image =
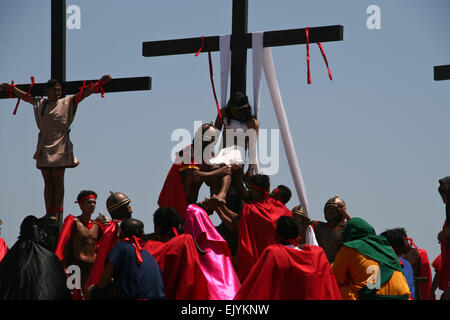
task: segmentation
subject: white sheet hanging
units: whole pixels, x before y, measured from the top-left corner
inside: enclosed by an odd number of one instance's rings
[[[269,89],[275,112],[278,123],[280,129],[284,147],[297,193],[299,199],[306,216],[309,217],[308,208],[308,204],[302,174],[299,165],[294,146],[286,114],[281,96],[275,71],[271,52],[270,48],[263,48],[263,66],[266,79]]]

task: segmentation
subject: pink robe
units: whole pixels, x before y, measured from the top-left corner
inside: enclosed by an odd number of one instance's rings
[[[214,227],[205,210],[197,205],[191,204],[186,208],[185,223],[184,229],[186,233],[192,234],[197,241],[199,246],[206,254],[199,254],[202,270],[207,280],[211,300],[232,300],[241,286],[238,278],[232,265],[232,256],[227,243]]]

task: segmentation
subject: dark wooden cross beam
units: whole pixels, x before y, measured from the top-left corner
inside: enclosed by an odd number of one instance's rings
[[[66,81],[66,0],[51,0],[51,78],[56,79],[62,82],[62,95],[79,93],[79,88],[83,85],[83,81]],[[103,86],[104,92],[121,92],[126,91],[151,90],[151,77],[133,77],[131,78],[118,78],[114,79],[107,84]],[[36,83],[33,87],[30,93],[33,96],[45,96],[45,83]],[[21,84],[16,87],[25,91],[29,89],[29,84]],[[0,99],[9,98],[8,92],[0,91]],[[98,79],[94,80],[86,80],[87,85],[91,82],[95,83]]]
[[[443,65],[439,66],[435,66],[434,69],[434,80],[438,81],[443,80],[450,80],[450,65]]]
[[[252,35],[248,31],[248,0],[233,0],[232,32],[230,41],[231,57],[231,95],[238,91],[246,92],[246,83],[247,49],[252,47]],[[180,39],[144,42],[142,48],[142,54],[146,57],[181,54],[194,53],[198,51],[202,42],[201,37]],[[263,45],[265,47],[281,46],[307,43],[306,42],[305,28],[300,29],[296,29],[273,31],[264,32]],[[334,26],[318,27],[309,28],[309,39],[310,43],[335,41],[339,41],[343,40],[343,26],[339,25]],[[208,36],[204,38],[203,51],[219,51],[219,36]]]

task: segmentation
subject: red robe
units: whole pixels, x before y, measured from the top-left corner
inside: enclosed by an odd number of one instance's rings
[[[433,280],[432,275],[431,268],[429,260],[427,253],[424,249],[418,249],[419,253],[419,257],[418,261],[420,270],[420,277],[424,277],[428,278],[428,281],[423,282],[419,282],[420,298],[422,300],[429,300],[430,294],[431,293],[432,281]]]
[[[441,265],[440,276],[439,287],[442,290],[446,291],[448,287],[448,285],[450,278],[450,251],[446,243],[446,241],[441,241]],[[445,221],[443,228],[444,231],[447,227],[447,221]]]
[[[120,220],[112,220],[102,227],[103,234],[97,246],[97,254],[96,259],[92,267],[87,283],[87,287],[93,284],[97,284],[103,272],[107,256],[112,247],[116,244],[119,238],[118,232],[119,224]]]
[[[257,262],[251,270],[234,299],[235,300],[341,300],[340,293],[334,275],[327,258],[322,248],[317,246],[304,245],[304,249],[300,250],[289,248],[280,244],[275,244],[266,248]]]
[[[169,241],[165,243],[149,240],[144,247],[156,260],[161,269],[163,281],[165,288],[165,295],[167,300],[205,300],[209,299],[208,287],[206,279],[201,269],[198,253],[193,239],[190,234],[183,234],[173,238]]]
[[[181,220],[185,219],[184,218],[187,206],[187,202],[183,184],[179,170],[182,168],[182,164],[173,164],[169,171],[158,199],[158,207],[168,207],[172,208],[176,210],[180,216]]]
[[[0,263],[6,254],[8,250],[8,247],[6,243],[3,238],[0,238]]]
[[[279,201],[272,198],[269,198],[262,202],[251,202],[244,205],[239,221],[238,232],[238,250],[237,254],[238,258],[237,274],[242,284],[251,268],[256,262],[265,248],[270,245],[275,244],[276,222],[281,216],[292,216],[292,212],[288,209]]]

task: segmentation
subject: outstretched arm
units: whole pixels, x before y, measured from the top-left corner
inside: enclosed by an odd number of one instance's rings
[[[24,91],[16,87],[12,87],[11,84],[7,83],[2,83],[0,86],[0,90],[4,91],[8,91],[12,89],[12,93],[22,100],[26,101],[26,99],[27,93]],[[28,98],[28,102],[32,104],[34,104],[36,103],[36,99],[34,97],[30,96]]]
[[[78,103],[82,101],[85,98],[91,95],[92,93],[97,92],[97,87],[100,85],[104,85],[108,83],[112,80],[112,77],[109,75],[105,75],[99,80],[98,80],[96,84],[92,84],[86,89],[74,96]]]

